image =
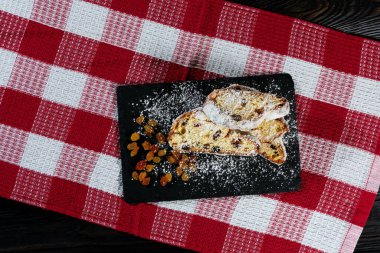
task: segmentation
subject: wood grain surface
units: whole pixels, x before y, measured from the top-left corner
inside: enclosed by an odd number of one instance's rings
[[[0,252],[135,252],[192,252],[186,250],[132,236],[93,224],[48,211],[7,200],[0,198]],[[276,0],[261,0],[241,1],[235,0],[240,3],[298,18],[339,30],[349,33],[374,39],[380,41],[380,0]],[[356,248],[355,252],[380,252],[380,194],[378,194],[375,204]]]
[[[376,40],[380,40],[380,0],[296,0],[286,0],[282,1],[278,0],[232,0],[232,2],[248,5],[262,9],[285,15],[301,19],[351,34],[360,36]]]

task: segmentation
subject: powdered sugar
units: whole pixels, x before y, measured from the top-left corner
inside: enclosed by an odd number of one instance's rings
[[[169,93],[164,90],[158,91],[147,97],[141,98],[140,103],[143,104],[144,110],[141,112],[145,114],[150,118],[155,119],[158,121],[164,132],[168,133],[170,129],[171,125],[173,121],[173,116],[176,117],[180,116],[183,112],[189,111],[195,108],[200,106],[203,102],[205,95],[200,92],[195,86],[185,83],[181,85],[177,85],[173,86],[173,90]]]
[[[242,85],[234,84],[226,88],[216,90],[207,97],[204,105],[203,110],[210,119],[217,124],[226,126],[232,129],[247,131],[257,127],[265,120],[270,120],[283,117],[289,113],[289,106],[288,101],[283,102],[279,100],[275,95],[267,93],[263,93],[255,89]],[[217,100],[220,97],[222,97],[218,103]],[[239,120],[235,118],[239,116]]]

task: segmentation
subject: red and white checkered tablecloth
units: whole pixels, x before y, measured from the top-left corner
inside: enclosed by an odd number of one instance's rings
[[[366,39],[348,35],[303,21],[219,0],[128,0],[63,0],[28,0],[18,1],[2,0],[0,7],[0,196],[58,212],[154,240],[204,252],[352,252],[363,228],[379,187],[380,179],[380,43]],[[279,72],[289,72],[295,80],[301,155],[303,188],[300,192],[251,196],[166,202],[151,204],[128,205],[122,199],[115,94],[115,87],[120,84],[155,82],[213,78],[219,76],[237,76]]]

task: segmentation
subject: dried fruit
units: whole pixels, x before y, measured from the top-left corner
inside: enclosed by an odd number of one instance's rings
[[[146,156],[146,160],[148,161],[152,161],[154,157],[154,152],[153,151],[149,151]]]
[[[163,187],[167,185],[167,180],[165,176],[161,177],[160,181],[160,185]]]
[[[177,159],[176,159],[172,156],[167,156],[167,159],[170,164],[174,164],[177,163]]]
[[[141,115],[135,119],[135,122],[140,125],[144,122],[145,117],[142,115]]]
[[[218,130],[214,133],[212,138],[214,139],[212,140],[215,140],[219,138],[221,134],[221,130],[220,129]]]
[[[177,160],[179,160],[181,156],[182,155],[178,152],[180,151],[175,150],[171,150],[173,151],[171,152],[173,157]]]
[[[154,119],[149,119],[147,123],[149,125],[153,127],[157,126],[158,125],[157,121],[153,120]]]
[[[150,181],[150,177],[146,177],[142,180],[141,184],[145,186],[149,185]]]
[[[147,172],[151,172],[154,168],[154,165],[153,164],[150,164],[146,165],[146,170]]]
[[[183,173],[181,176],[182,181],[187,182],[189,179],[189,175],[187,173]]]
[[[129,143],[127,146],[128,151],[129,150],[133,150],[138,148],[138,144],[135,142],[131,142],[133,143]]]
[[[183,169],[181,167],[177,167],[176,170],[176,172],[177,176],[181,176],[183,172]]]
[[[158,156],[165,156],[167,152],[166,153],[166,149],[162,149],[158,151]]]
[[[153,134],[154,132],[154,131],[153,127],[149,125],[145,125],[144,128],[145,131],[149,134]]]
[[[156,157],[153,158],[153,162],[155,163],[159,163],[161,160],[161,158],[156,156]]]
[[[130,156],[133,157],[137,155],[139,148],[137,148],[135,149],[130,152]]]
[[[196,170],[196,164],[192,162],[189,164],[189,168],[191,172],[195,172]]]
[[[159,149],[158,145],[151,145],[151,146],[150,150],[154,152],[155,154]]]
[[[133,141],[136,141],[140,139],[140,134],[136,132],[135,132],[133,133],[132,134],[130,139]]]
[[[145,140],[142,144],[143,149],[146,150],[150,150],[151,146],[150,142],[146,141]]]
[[[181,161],[188,162],[189,160],[189,159],[188,155],[184,154],[182,154],[181,159]]]
[[[191,163],[194,163],[196,160],[196,156],[195,155],[191,155],[189,159]]]
[[[172,174],[170,173],[166,173],[165,175],[166,181],[170,183],[172,180]]]
[[[137,171],[133,171],[132,173],[132,177],[134,180],[138,180],[139,179],[139,175]]]
[[[136,169],[136,170],[140,171],[145,169],[147,163],[145,162],[147,161],[142,160],[138,162],[135,167]]]
[[[144,171],[140,173],[139,176],[139,180],[140,182],[144,180],[143,179],[147,176],[147,173]]]
[[[157,133],[156,136],[157,141],[161,143],[162,144],[166,143],[165,142],[165,136],[161,133]]]

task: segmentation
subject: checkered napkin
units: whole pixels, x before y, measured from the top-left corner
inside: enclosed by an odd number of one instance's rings
[[[302,21],[219,0],[151,0],[98,0],[78,1],[28,0],[18,1],[0,0],[0,196],[48,209],[154,240],[204,252],[349,252],[353,251],[371,208],[380,182],[380,43],[348,35]],[[300,192],[250,196],[166,202],[151,204],[128,205],[122,199],[115,93],[115,87],[119,84],[157,82],[212,78],[220,76],[238,76],[279,72],[289,72],[295,81],[302,167],[303,188]]]

